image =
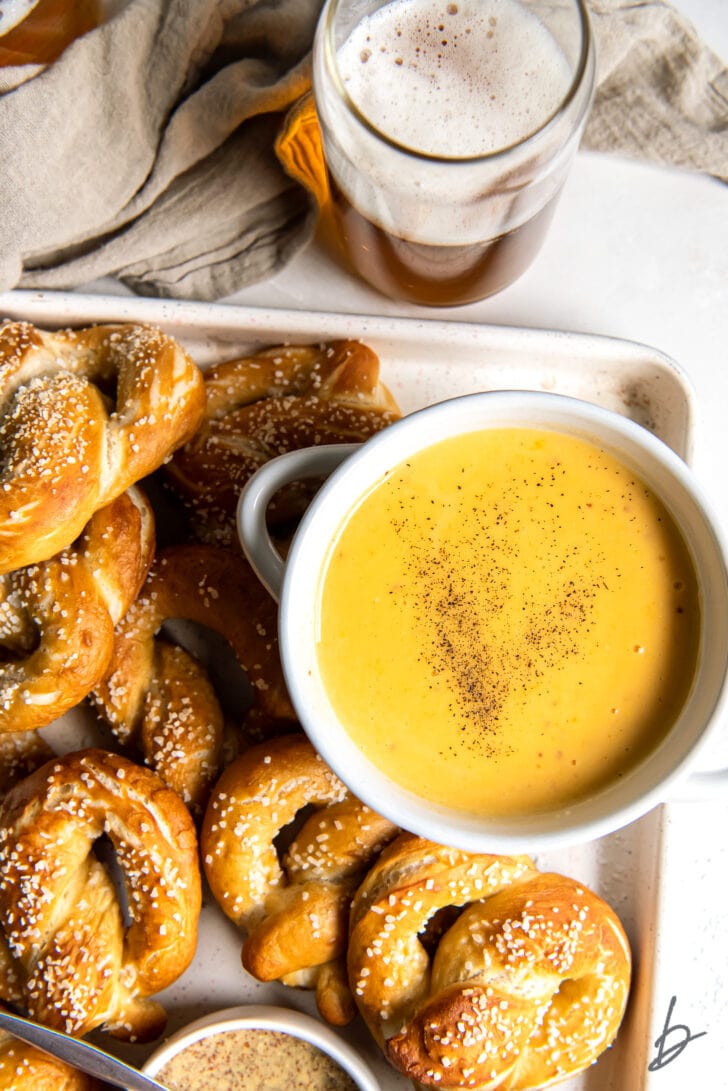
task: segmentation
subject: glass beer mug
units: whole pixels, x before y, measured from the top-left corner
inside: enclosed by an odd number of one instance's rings
[[[593,40],[584,0],[328,0],[321,14],[314,47],[313,87],[331,189],[333,229],[348,261],[363,278],[388,296],[428,305],[458,305],[487,297],[513,282],[531,263],[541,244],[581,136],[593,95],[595,63]]]

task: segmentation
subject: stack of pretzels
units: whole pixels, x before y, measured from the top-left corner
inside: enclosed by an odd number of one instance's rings
[[[178,344],[159,330],[133,326],[101,326],[79,331],[45,332],[21,322],[0,325],[0,647],[5,651],[0,666],[0,733],[30,730],[47,725],[78,704],[104,676],[113,652],[114,628],[136,598],[146,578],[155,550],[154,519],[149,502],[137,482],[157,469],[195,432],[204,412],[204,387],[201,372]]]
[[[392,1067],[421,1087],[529,1090],[553,1085],[591,1064],[612,1043],[624,1014],[630,982],[630,947],[618,917],[604,901],[573,879],[540,872],[529,858],[463,853],[405,833],[354,797],[319,757],[297,724],[278,657],[276,611],[238,548],[233,521],[239,491],[260,463],[283,451],[315,443],[364,440],[400,416],[371,349],[354,341],[275,347],[201,371],[180,344],[156,328],[120,324],[51,332],[17,321],[0,325],[0,1005],[77,1036],[100,1029],[121,1040],[152,1041],[162,1033],[167,1015],[156,996],[188,970],[196,949],[204,878],[218,910],[240,931],[241,974],[313,991],[322,1019],[341,1028],[359,1015]],[[90,1090],[95,1084],[8,1036],[0,1036],[0,1088]],[[98,718],[102,744],[56,754],[52,724],[81,704]],[[271,531],[284,549],[310,497],[310,484],[282,491],[269,511]],[[245,699],[225,700],[214,667],[222,643],[243,675]],[[211,653],[178,637],[179,621],[202,632]]]
[[[167,1019],[154,997],[188,967],[195,950],[201,900],[196,828],[186,806],[156,774],[122,755],[94,748],[58,757],[40,731],[83,702],[106,675],[116,646],[116,628],[142,590],[156,552],[155,518],[149,499],[139,483],[160,468],[196,431],[205,410],[203,374],[175,339],[154,328],[124,324],[51,332],[20,322],[4,322],[0,332],[0,1000],[50,1026],[78,1035],[102,1026],[117,1037],[142,1040],[157,1037]],[[92,1082],[4,1035],[0,1045],[0,1086],[89,1088]],[[113,847],[122,891],[95,851],[106,838]]]
[[[8,320],[0,330],[0,735],[43,729],[86,700],[108,727],[119,747],[160,774],[200,819],[212,782],[242,743],[296,727],[278,656],[275,608],[239,551],[234,534],[234,510],[239,490],[261,462],[284,449],[306,443],[364,439],[400,415],[396,404],[379,379],[379,360],[368,347],[351,341],[275,348],[220,364],[203,374],[178,342],[155,327],[105,324],[78,330],[48,331]],[[212,632],[229,646],[247,680],[247,702],[236,711],[235,733],[205,664],[168,633],[168,623],[179,618]],[[184,529],[170,542],[166,518],[158,519],[147,496],[149,483],[159,484],[185,514]],[[305,504],[303,494],[279,499],[278,524],[290,531]]]

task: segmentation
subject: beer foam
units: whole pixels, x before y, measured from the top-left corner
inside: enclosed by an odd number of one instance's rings
[[[4,36],[14,27],[24,20],[37,5],[40,0],[4,0],[0,5],[0,37]]]
[[[337,63],[351,101],[375,128],[402,146],[433,157],[464,158],[480,156],[513,145],[541,127],[559,107],[570,86],[572,74],[563,52],[547,28],[517,0],[392,0],[360,21],[337,53]]]

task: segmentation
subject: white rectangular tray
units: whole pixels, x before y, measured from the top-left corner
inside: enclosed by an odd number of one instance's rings
[[[449,396],[485,389],[543,389],[585,398],[629,416],[656,433],[686,459],[690,457],[694,415],[693,391],[677,365],[658,350],[620,340],[571,333],[433,321],[275,310],[94,295],[19,292],[0,294],[0,317],[22,318],[50,328],[108,321],[155,322],[181,340],[201,366],[266,345],[350,338],[364,339],[380,356],[382,377],[405,412]],[[727,805],[715,802],[670,804],[608,838],[537,859],[538,865],[577,877],[605,897],[621,915],[634,949],[635,979],[627,1016],[615,1046],[589,1071],[562,1086],[577,1091],[683,1091],[686,1081],[711,1089],[718,1086],[725,1033],[720,1023],[725,1007],[723,922],[711,907],[722,904],[718,887],[728,863],[727,839],[714,833],[726,829]],[[278,1003],[314,1012],[311,995],[275,984],[263,986],[249,978],[240,962],[241,938],[207,895],[203,909],[198,952],[190,969],[160,997],[169,1012],[168,1032],[209,1011],[249,1002]],[[383,1091],[395,1091],[411,1086],[386,1066],[358,1020],[341,1034],[361,1047],[379,1075]],[[94,741],[89,719],[74,712],[47,733],[60,749]],[[103,1043],[140,1064],[151,1047],[111,1045]]]

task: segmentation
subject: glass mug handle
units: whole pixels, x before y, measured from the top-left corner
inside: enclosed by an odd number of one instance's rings
[[[261,582],[276,601],[280,601],[285,565],[285,561],[269,534],[266,521],[267,508],[274,495],[284,486],[300,480],[327,476],[362,444],[351,443],[323,445],[296,450],[278,456],[263,464],[248,481],[239,498],[237,509],[237,530],[244,553]]]

